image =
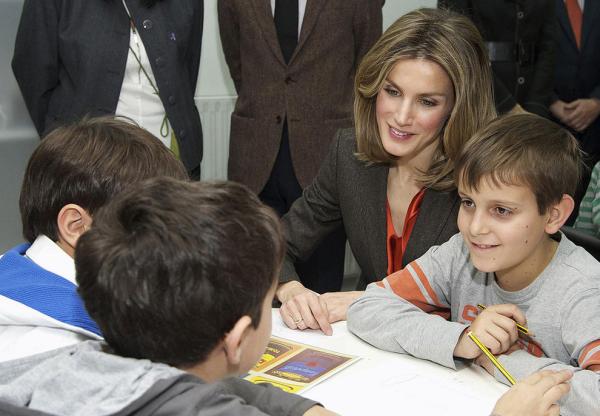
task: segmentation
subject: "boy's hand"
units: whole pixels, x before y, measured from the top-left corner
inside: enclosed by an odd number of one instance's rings
[[[478,365],[488,372],[490,375],[494,376],[495,374],[496,368],[489,358],[484,354],[482,354],[474,360],[474,364]],[[518,342],[516,342],[507,350],[502,354],[507,355],[517,350],[526,351],[522,349]]]
[[[324,408],[325,407],[318,406],[314,406],[311,408],[302,415],[305,416],[337,416],[338,414]]]
[[[350,305],[364,293],[363,291],[351,291],[347,292],[331,292],[325,293],[320,297],[326,304],[329,315],[329,322],[332,323],[340,321],[347,320],[347,313]]]
[[[520,416],[524,415],[533,416],[559,416],[559,406],[557,403],[559,399],[569,392],[570,387],[567,382],[571,378],[573,373],[567,369],[559,372],[547,371],[543,371],[533,374],[519,382],[500,398],[493,411],[493,416]]]
[[[495,355],[501,354],[507,351],[515,343],[518,338],[518,334],[515,321],[522,325],[526,325],[526,318],[522,311],[514,305],[510,304],[491,305],[480,313],[470,326],[469,330],[473,332],[486,347]],[[461,336],[454,350],[453,356],[468,359],[475,359],[483,353],[467,335],[466,329]]]

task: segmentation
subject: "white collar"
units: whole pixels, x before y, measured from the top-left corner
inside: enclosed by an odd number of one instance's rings
[[[26,256],[39,266],[48,271],[58,275],[66,279],[76,285],[74,260],[62,249],[58,245],[45,235],[39,235],[24,255]]]

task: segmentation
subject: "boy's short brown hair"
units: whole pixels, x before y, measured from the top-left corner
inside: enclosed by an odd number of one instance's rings
[[[91,317],[96,321],[109,345],[121,356],[146,359],[180,367],[191,366],[204,361],[240,318],[249,315],[255,329],[263,319],[271,319],[270,315],[262,316],[262,306],[269,292],[276,283],[285,252],[285,248],[279,219],[273,210],[261,203],[256,195],[243,185],[232,182],[186,182],[164,177],[150,179],[123,193],[100,210],[94,219],[94,226],[79,239],[75,252],[75,261],[80,294]]]
[[[124,186],[155,176],[168,176],[181,179],[188,178],[183,164],[160,141],[147,131],[125,120],[110,116],[95,118],[86,118],[75,123],[59,127],[48,134],[32,154],[27,166],[21,190],[19,204],[25,239],[32,243],[39,235],[44,234],[54,241],[58,241],[57,217],[62,207],[70,203],[76,204],[87,210],[90,215],[120,192]]]
[[[543,214],[565,194],[573,196],[579,182],[581,173],[581,153],[577,141],[569,132],[553,122],[533,114],[518,114],[499,117],[474,135],[468,142],[457,161],[455,168],[457,184],[476,191],[483,178],[489,178],[495,184],[528,186],[536,197],[539,213]]]

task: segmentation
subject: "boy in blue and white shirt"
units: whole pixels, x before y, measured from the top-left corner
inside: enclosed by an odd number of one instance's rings
[[[91,226],[94,213],[108,202],[126,186],[154,176],[168,176],[185,179],[187,175],[182,165],[162,143],[146,131],[130,123],[110,117],[84,120],[56,129],[44,138],[31,156],[26,170],[20,197],[20,207],[24,236],[28,242],[8,251],[0,259],[0,361],[18,358],[91,339],[103,339],[100,331],[93,320],[89,317],[78,295],[73,258],[74,249],[79,237]]]

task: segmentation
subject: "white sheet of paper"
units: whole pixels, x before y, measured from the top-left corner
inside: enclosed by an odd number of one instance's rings
[[[334,375],[301,395],[318,401],[334,412],[347,416],[371,414],[375,415],[387,414],[426,415],[442,414],[446,416],[474,416],[489,415],[499,397],[506,391],[507,387],[495,381],[482,369],[475,366],[468,368],[462,363],[457,364],[457,371],[448,369],[431,362],[404,355],[379,350],[364,342],[348,332],[345,321],[333,324],[333,336],[326,336],[320,331],[308,330],[302,331],[289,329],[282,320],[277,309],[273,309],[273,335],[330,350],[362,357],[358,362]]]
[[[419,373],[419,368],[399,362],[385,361],[374,362],[373,360],[363,359],[354,365],[335,375],[328,382],[319,385],[302,395],[320,402],[328,409],[343,415],[388,414],[420,415],[473,416],[489,415],[495,403],[495,399],[480,397],[467,386],[452,380],[447,380],[433,376]]]

